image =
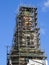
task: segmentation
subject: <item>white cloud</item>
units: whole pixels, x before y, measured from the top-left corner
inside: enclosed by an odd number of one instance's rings
[[[42,9],[43,11],[47,10],[48,7],[49,9],[49,0],[48,0],[44,2],[43,5]]]
[[[44,7],[49,7],[49,0],[45,1],[47,2],[44,2]]]

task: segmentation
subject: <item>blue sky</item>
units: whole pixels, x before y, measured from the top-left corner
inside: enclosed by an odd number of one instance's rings
[[[16,19],[16,15],[18,12],[19,6],[22,5],[30,6],[34,6],[38,8],[38,20],[37,21],[40,28],[40,36],[41,42],[40,40],[41,47],[45,52],[48,58],[47,57],[49,63],[49,0],[0,0],[0,65],[6,65],[6,56],[7,58],[6,54],[7,48],[6,50],[6,45],[11,45],[13,40],[13,36],[15,29]]]

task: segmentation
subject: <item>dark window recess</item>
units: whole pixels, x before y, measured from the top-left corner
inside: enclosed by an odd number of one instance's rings
[[[30,45],[30,42],[28,42],[28,45]]]
[[[31,37],[27,36],[27,45],[30,45],[30,38]]]
[[[27,40],[30,40],[30,38],[31,37],[27,36]]]

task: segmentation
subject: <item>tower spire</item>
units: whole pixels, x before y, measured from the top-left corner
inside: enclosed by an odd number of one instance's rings
[[[46,56],[44,54],[44,50],[43,52],[40,48],[40,36],[39,38],[40,33],[39,32],[40,28],[38,28],[38,27],[37,23],[38,25],[37,18],[37,8],[35,7],[27,7],[21,6],[23,7],[20,7],[18,16],[17,16],[16,20],[17,24],[16,22],[16,28],[14,36],[14,45],[11,50],[11,52],[9,56],[10,60],[11,58],[12,64],[13,65],[27,65],[27,64],[29,61],[30,58],[33,62],[34,60],[33,64],[35,64],[35,62],[38,63],[43,64],[43,60],[45,63]],[[44,63],[44,65],[45,65],[45,64]]]

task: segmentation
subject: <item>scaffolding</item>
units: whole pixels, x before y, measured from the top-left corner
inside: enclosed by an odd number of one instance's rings
[[[38,28],[37,21],[37,8],[32,7],[34,8],[30,7],[22,7],[24,6],[20,7],[19,12],[19,13],[16,18],[16,29],[14,35],[14,43],[11,50],[9,54],[8,53],[9,61],[11,58],[12,64],[13,65],[27,65],[28,60],[31,59],[45,60],[47,58],[44,54],[44,51],[40,49],[40,33],[39,32],[40,28]],[[7,63],[7,65],[8,65],[8,64]]]

